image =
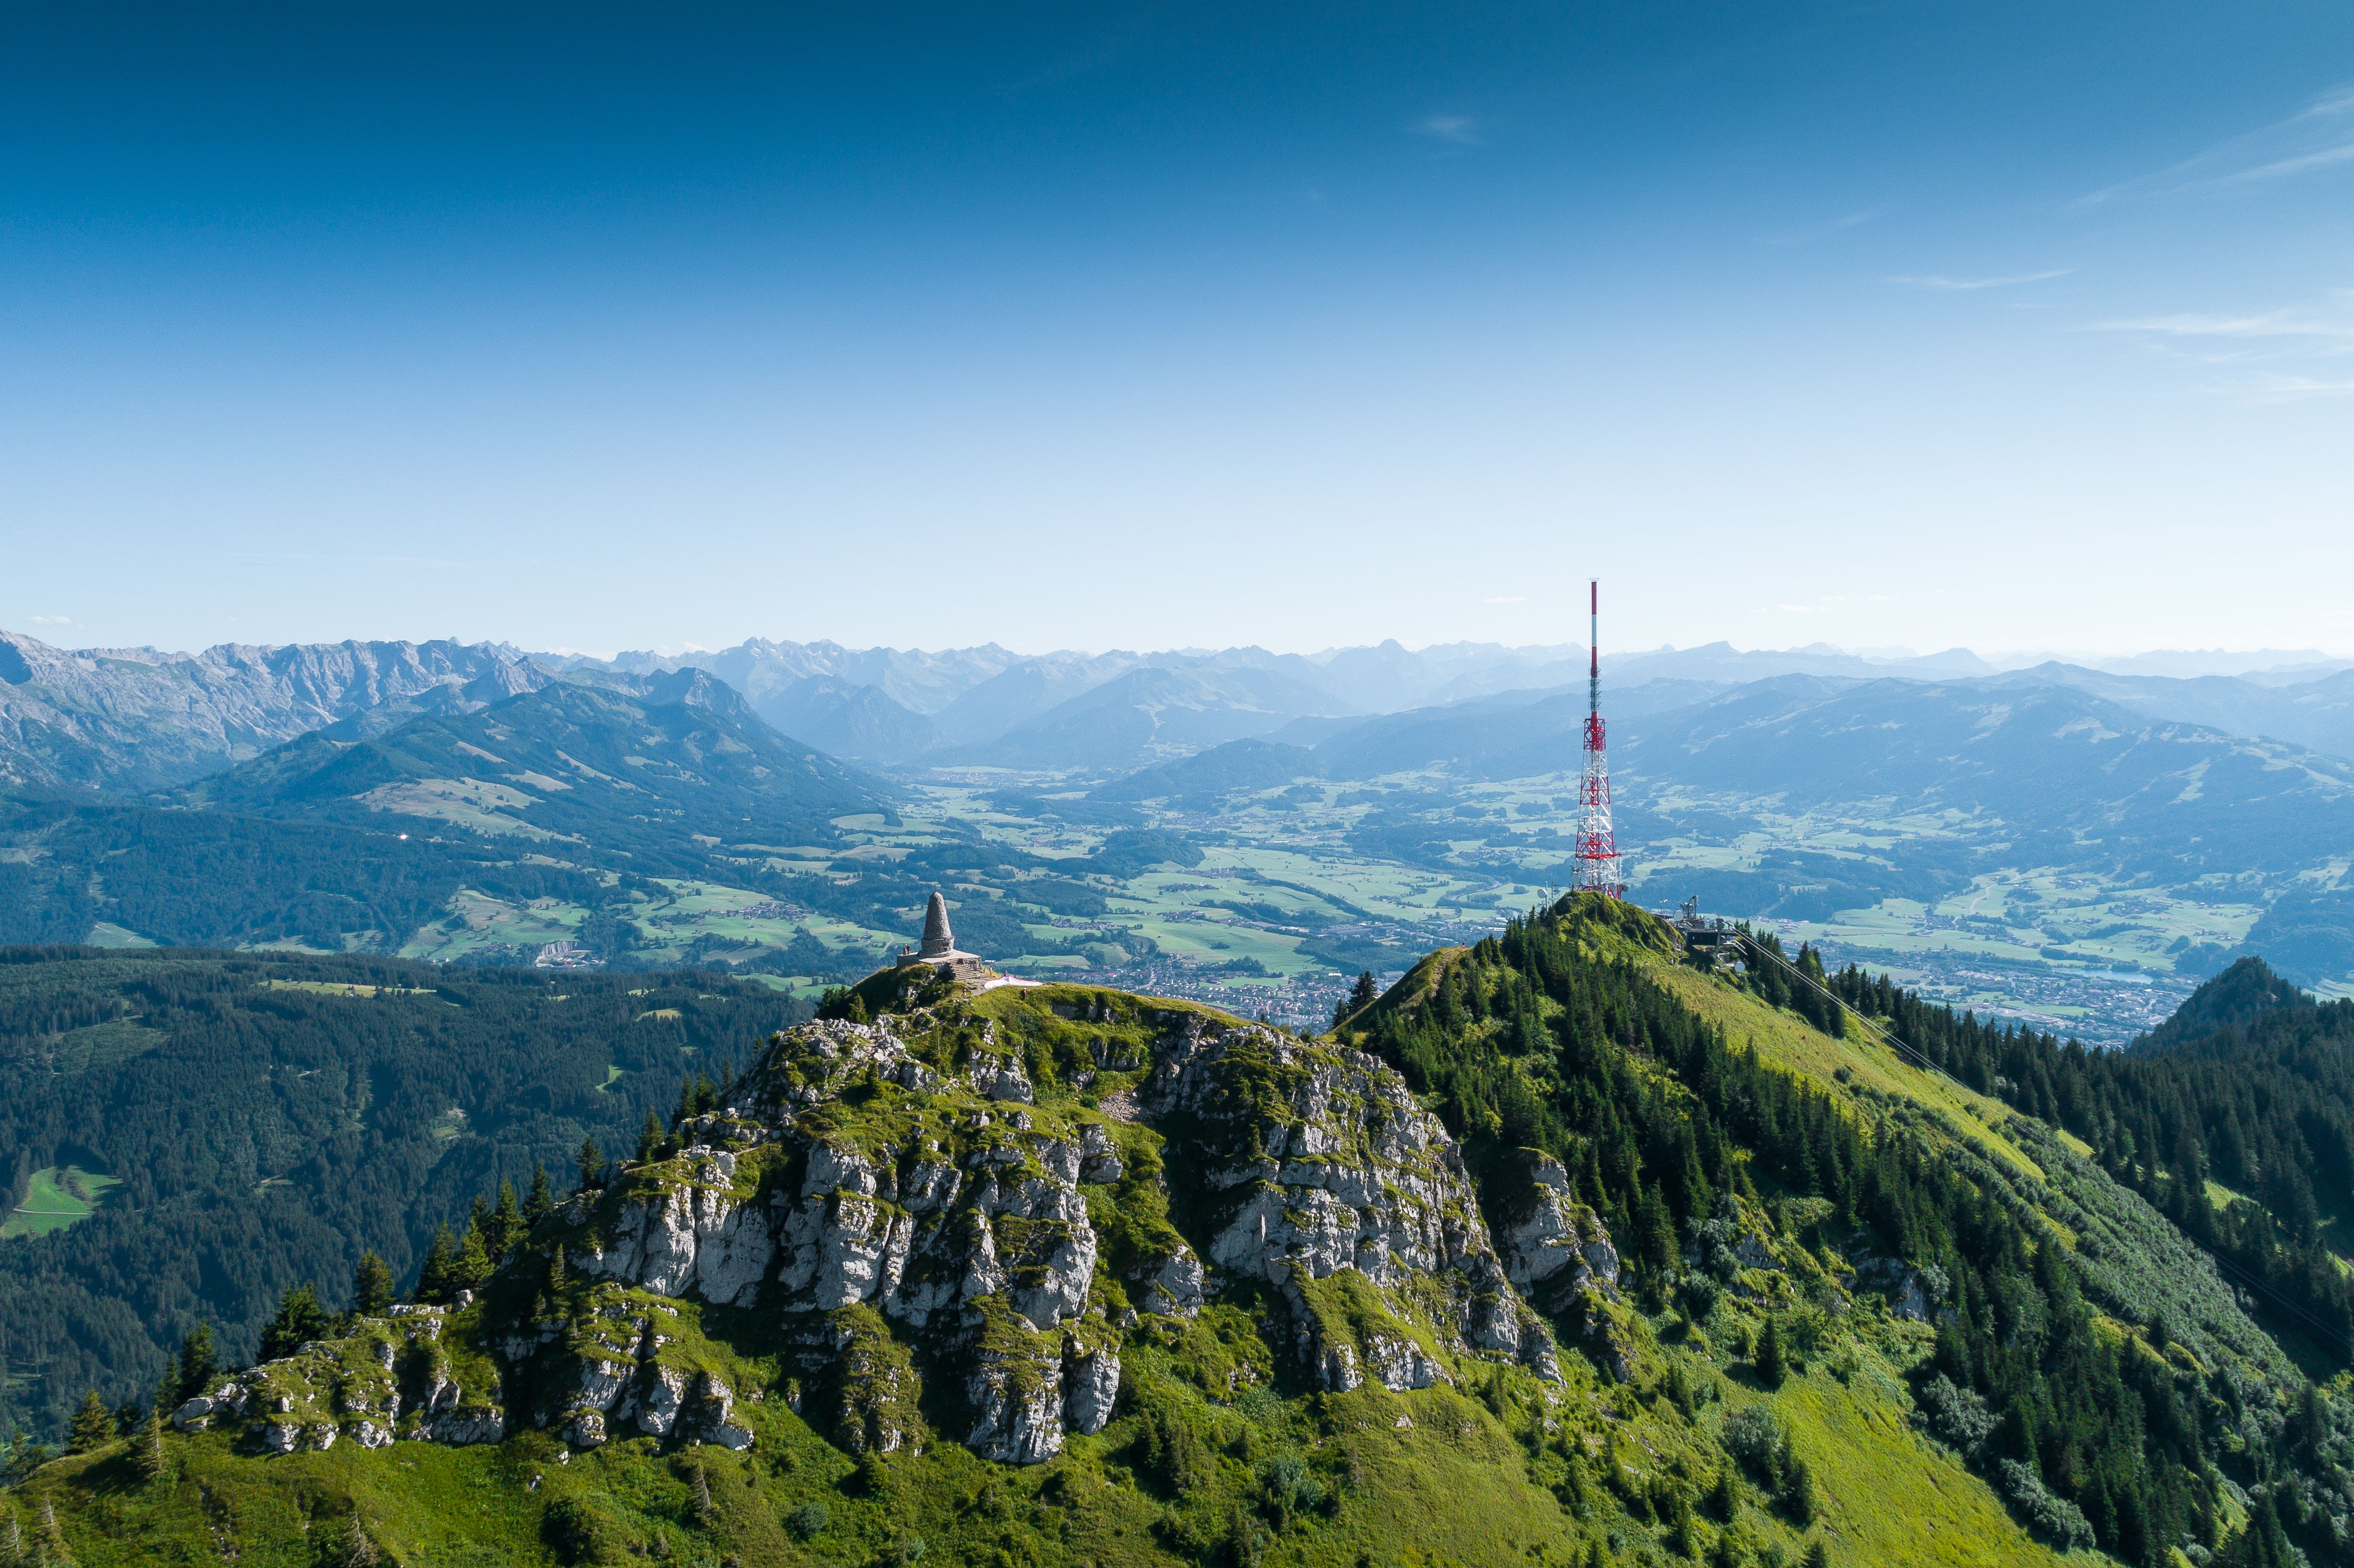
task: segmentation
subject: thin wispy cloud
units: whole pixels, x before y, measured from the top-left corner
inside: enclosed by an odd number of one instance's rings
[[[1426,117],[1414,126],[1416,132],[1431,139],[1459,147],[1474,147],[1485,144],[1479,124],[1469,117],[1451,114],[1437,114]]]
[[[1959,278],[1943,275],[1897,276],[1886,280],[1891,283],[1942,291],[1976,291],[2012,287],[2065,276],[2073,271],[2073,268],[2061,268],[2029,273],[1979,278]]]
[[[2327,379],[2303,376],[2264,373],[2219,388],[2249,400],[2263,402],[2291,402],[2316,398],[2354,396],[2354,379]]]
[[[2342,353],[2354,346],[2354,314],[2332,318],[2292,308],[2256,314],[2225,314],[2189,313],[2094,323],[2094,330],[2151,334],[2163,337],[2180,338],[2301,341],[2328,353]]]
[[[2228,140],[2158,173],[2124,182],[2082,197],[2078,205],[2094,205],[2130,197],[2200,192],[2213,194],[2248,188],[2354,164],[2354,84],[2344,84],[2330,90],[2297,113],[2253,132]]]
[[[2207,389],[2244,402],[2276,403],[2354,395],[2354,382],[2342,374],[2342,362],[2354,353],[2354,290],[2338,294],[2320,306],[2291,307],[2259,313],[2184,313],[2092,323],[2091,330],[2141,335],[2166,355],[2210,366],[2270,364],[2275,367],[2229,375]]]
[[[1519,604],[1526,602],[1526,596],[1516,595],[1489,598],[1481,602],[1490,605]]]
[[[1868,223],[1894,210],[1894,203],[1885,203],[1790,230],[1766,236],[1763,242],[1774,245],[1799,244],[1825,238]]]
[[[31,618],[32,623],[37,625],[59,626],[71,624],[70,617],[62,616],[52,616],[36,615]]]

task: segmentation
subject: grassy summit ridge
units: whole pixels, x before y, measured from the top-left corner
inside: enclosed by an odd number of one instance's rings
[[[2340,1552],[2348,1454],[2343,1390],[2314,1391],[2151,1208],[2027,1119],[1910,1096],[1868,1039],[1825,1034],[1741,981],[1682,968],[1665,927],[1623,906],[1568,903],[1475,947],[1436,955],[1332,1040],[1290,1041],[1204,1009],[1076,987],[944,996],[878,982],[856,1000],[881,1027],[806,1026],[782,1038],[727,1104],[695,1105],[615,1174],[514,1241],[482,1295],[435,1312],[378,1314],[240,1382],[276,1392],[203,1433],[109,1441],[29,1472],[0,1502],[0,1542],[58,1536],[82,1563],[440,1561],[1065,1563],[2040,1563],[2072,1542],[2133,1563],[2285,1562],[2290,1532],[2317,1562]],[[916,1161],[868,1192],[885,1154],[917,1150],[1022,1181],[1055,1142],[1093,1147],[1110,1146],[1079,1186],[1097,1247],[1062,1355],[1117,1351],[1117,1402],[1038,1464],[995,1464],[967,1446],[980,1398],[959,1374],[1038,1352],[1040,1318],[1012,1313],[1023,1277],[919,1330],[871,1301],[829,1308],[774,1267],[751,1286],[704,1271],[665,1296],[613,1275],[642,1213],[810,1192],[824,1213],[917,1213]],[[1445,1269],[1334,1266],[1271,1277],[1216,1261],[1254,1185],[1218,1186],[1246,1132],[1274,1160],[1374,1170],[1373,1144],[1282,1155],[1274,1134],[1387,1127],[1390,1065],[1452,1135],[1394,1169],[1461,1170],[1484,1228],[1562,1349],[1556,1364],[1477,1342]],[[632,1338],[686,1395],[666,1435],[613,1420],[601,1443],[579,1442],[577,1371]],[[384,1381],[451,1389],[447,1414],[499,1405],[504,1441],[471,1446],[348,1440]],[[1614,1288],[1534,1274],[1518,1243],[1551,1192],[1586,1238],[1615,1237]],[[1333,1386],[1327,1350],[1340,1332],[1410,1334],[1433,1372],[1425,1387]],[[1145,1283],[1181,1244],[1211,1265],[1199,1308]],[[261,1457],[272,1425],[340,1426],[346,1439]],[[1302,1234],[1316,1190],[1299,1186],[1279,1208]],[[1357,1088],[1304,1115],[1302,1095],[1325,1083]],[[1193,1063],[1204,1098],[1172,1091]]]

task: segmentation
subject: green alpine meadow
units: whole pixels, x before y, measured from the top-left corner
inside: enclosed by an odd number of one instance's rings
[[[1321,1033],[1098,985],[1016,983],[926,949],[779,1019],[747,980],[651,991],[644,977],[518,974],[433,993],[396,960],[119,955],[133,981],[232,1022],[260,996],[303,1008],[591,1009],[595,1024],[534,1022],[543,1044],[500,1090],[514,1125],[458,1224],[386,1217],[359,1257],[232,1322],[205,1277],[235,1262],[211,1249],[146,1317],[186,1323],[175,1345],[130,1343],[47,1443],[19,1433],[0,1493],[0,1563],[896,1564],[1717,1565],[2121,1563],[2139,1568],[2345,1563],[2354,1549],[2354,1326],[2334,1245],[2348,1220],[2346,1058],[2354,1003],[2317,1004],[2247,959],[2198,991],[2168,1029],[2107,1056],[1954,1012],[1741,927],[1711,939],[1609,897],[1577,893],[1417,962],[1382,995],[1366,981]],[[82,1267],[85,1297],[128,1293],[129,1257],[96,1271],[72,1249],[133,1208],[80,1169],[70,1145],[17,1184],[40,1195],[10,1290]],[[122,1073],[158,1054],[94,999],[64,1035]],[[393,1045],[342,1079],[394,1094]],[[204,1206],[217,1214],[266,1196],[224,1182]],[[391,1158],[340,1155],[395,1188]],[[155,1267],[180,1245],[168,1227],[146,1234]]]

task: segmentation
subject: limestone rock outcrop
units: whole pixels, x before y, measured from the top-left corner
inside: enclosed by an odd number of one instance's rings
[[[1511,1282],[1533,1302],[1551,1312],[1570,1309],[1580,1294],[1592,1287],[1615,1294],[1620,1268],[1619,1255],[1597,1216],[1575,1199],[1565,1171],[1553,1158],[1530,1151],[1529,1189],[1522,1206],[1504,1223],[1500,1237]]]
[[[325,1450],[345,1437],[366,1448],[382,1447],[401,1437],[454,1445],[495,1444],[506,1436],[507,1420],[498,1381],[483,1377],[479,1362],[461,1370],[440,1344],[443,1318],[438,1310],[399,1308],[389,1317],[363,1319],[346,1337],[306,1344],[293,1355],[263,1363],[177,1406],[171,1420],[183,1432],[243,1420],[248,1444],[268,1453]]]
[[[1197,1015],[1159,1052],[1137,1098],[1148,1121],[1182,1120],[1199,1146],[1204,1181],[1214,1194],[1209,1258],[1220,1269],[1277,1285],[1295,1308],[1302,1353],[1329,1388],[1350,1388],[1368,1375],[1394,1389],[1423,1387],[1446,1375],[1432,1350],[1491,1351],[1522,1361],[1548,1379],[1559,1377],[1552,1332],[1515,1291],[1483,1224],[1472,1186],[1452,1139],[1392,1069],[1356,1050],[1310,1044],[1257,1027],[1220,1028]],[[1365,1328],[1366,1310],[1332,1311],[1312,1286],[1346,1273],[1362,1278],[1397,1328]],[[1415,1331],[1398,1292],[1422,1277],[1442,1284],[1451,1309]]]
[[[351,1441],[495,1442],[523,1424],[583,1449],[632,1436],[746,1448],[757,1441],[748,1404],[776,1393],[854,1454],[917,1452],[928,1443],[926,1378],[960,1393],[963,1429],[940,1435],[997,1462],[1035,1464],[1108,1425],[1119,1410],[1124,1344],[1131,1334],[1177,1335],[1225,1291],[1246,1287],[1283,1306],[1266,1339],[1324,1388],[1413,1390],[1461,1381],[1469,1361],[1513,1361],[1558,1382],[1558,1349],[1541,1308],[1608,1339],[1619,1260],[1597,1220],[1575,1202],[1558,1164],[1532,1163],[1526,1202],[1491,1234],[1456,1144],[1395,1072],[1373,1056],[1195,1009],[1098,995],[1021,1014],[962,1005],[801,1026],[777,1039],[716,1109],[686,1118],[655,1154],[559,1206],[462,1315],[470,1352],[446,1342],[440,1308],[407,1308],[181,1407],[174,1420],[189,1429],[235,1411],[261,1446],[282,1452]],[[713,1320],[764,1319],[784,1347],[783,1372],[751,1370],[713,1338]]]

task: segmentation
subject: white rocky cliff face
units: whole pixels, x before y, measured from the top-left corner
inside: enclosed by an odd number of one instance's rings
[[[1550,1160],[1534,1166],[1526,1201],[1491,1238],[1457,1147],[1395,1072],[1366,1054],[1173,1005],[1141,1007],[1123,1039],[1093,1039],[1062,1064],[1011,1048],[972,1011],[806,1024],[776,1042],[725,1108],[676,1128],[676,1152],[625,1170],[608,1190],[576,1194],[507,1267],[545,1272],[560,1244],[577,1284],[564,1310],[482,1329],[500,1376],[495,1387],[461,1388],[436,1310],[410,1308],[360,1351],[342,1345],[313,1370],[278,1363],[176,1414],[185,1426],[219,1419],[228,1394],[277,1449],[409,1438],[493,1443],[523,1421],[583,1449],[630,1436],[747,1447],[756,1437],[737,1402],[779,1393],[854,1453],[917,1450],[931,1439],[918,1408],[925,1378],[954,1380],[971,1425],[949,1436],[996,1462],[1039,1463],[1111,1422],[1120,1395],[1122,1342],[1150,1316],[1170,1334],[1223,1291],[1247,1284],[1285,1304],[1269,1341],[1325,1388],[1416,1389],[1458,1380],[1467,1360],[1513,1361],[1557,1380],[1555,1337],[1531,1300],[1569,1320],[1616,1286],[1617,1255]],[[782,1330],[790,1373],[783,1390],[743,1386],[743,1368],[704,1337],[713,1309],[759,1314]],[[1057,1017],[1100,1024],[1101,1002]],[[1182,1212],[1200,1252],[1161,1215]],[[1071,1092],[1090,1085],[1101,1109]]]
[[[990,1458],[1034,1463],[1110,1420],[1118,1393],[1119,1330],[1095,1298],[1105,1259],[1083,1190],[1127,1173],[1108,1117],[1039,1091],[1031,1073],[986,1025],[955,1062],[917,1057],[913,1020],[808,1024],[781,1042],[730,1113],[703,1118],[684,1133],[697,1141],[613,1194],[582,1244],[581,1270],[619,1284],[778,1313],[797,1323],[870,1311],[960,1372],[976,1422],[963,1440]],[[1148,1056],[1097,1045],[1089,1070],[1141,1072],[1131,1096],[1137,1120],[1187,1147],[1202,1208],[1213,1216],[1202,1257],[1174,1235],[1132,1264],[1120,1284],[1137,1310],[1190,1316],[1225,1278],[1264,1281],[1292,1306],[1297,1352],[1327,1387],[1417,1388],[1450,1379],[1449,1359],[1479,1354],[1518,1360],[1549,1379],[1559,1375],[1553,1333],[1521,1292],[1543,1288],[1561,1298],[1616,1281],[1617,1255],[1591,1216],[1542,1201],[1496,1250],[1454,1143],[1391,1069],[1364,1054],[1172,1008]],[[911,1398],[864,1386],[877,1377],[913,1378],[854,1325],[804,1330],[811,1381],[838,1383],[837,1420],[861,1447],[917,1442]],[[649,1431],[667,1421],[665,1395],[651,1388],[633,1404],[615,1389],[611,1360],[587,1356],[567,1433],[586,1441],[623,1414]],[[1346,1275],[1374,1293],[1373,1317],[1325,1310],[1330,1286]],[[1436,1319],[1406,1299],[1415,1281],[1437,1280],[1447,1306]],[[888,1118],[844,1116],[844,1099],[884,1096],[890,1086]]]
[[[1559,1377],[1552,1333],[1517,1295],[1486,1231],[1469,1178],[1445,1128],[1416,1102],[1400,1075],[1371,1056],[1246,1026],[1222,1030],[1196,1017],[1159,1052],[1137,1098],[1147,1118],[1166,1124],[1182,1118],[1204,1146],[1204,1180],[1217,1194],[1217,1229],[1206,1250],[1217,1268],[1277,1285],[1294,1307],[1301,1351],[1328,1388],[1349,1389],[1369,1376],[1394,1389],[1423,1387],[1447,1375],[1430,1351],[1484,1351],[1519,1359],[1550,1380]],[[1313,1284],[1352,1273],[1373,1287],[1398,1330],[1352,1330],[1318,1308]],[[1453,1309],[1444,1320],[1418,1325],[1395,1293],[1420,1276],[1443,1283]],[[1271,1080],[1288,1090],[1278,1103],[1237,1092],[1237,1086]]]

